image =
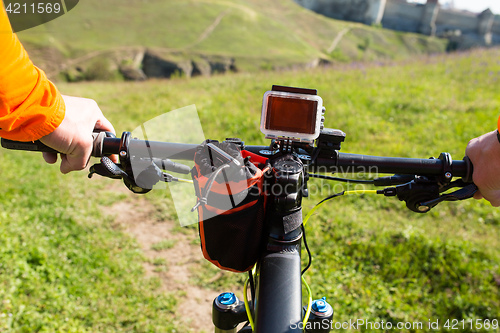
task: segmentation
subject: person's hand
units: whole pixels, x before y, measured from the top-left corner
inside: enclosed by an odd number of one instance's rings
[[[473,180],[480,190],[473,196],[477,199],[486,198],[492,205],[496,207],[500,206],[500,142],[498,141],[496,131],[493,131],[471,140],[466,149],[466,154],[470,159],[473,165]]]
[[[60,167],[61,172],[65,174],[71,171],[81,170],[86,167],[91,156],[93,142],[92,135],[94,129],[109,131],[115,133],[113,126],[103,115],[97,104],[94,100],[84,98],[67,96],[63,96],[66,108],[65,116],[61,124],[51,133],[41,138],[40,141],[46,145],[60,152],[62,161]],[[44,153],[44,158],[46,162],[52,164],[57,161],[57,154],[51,153]]]

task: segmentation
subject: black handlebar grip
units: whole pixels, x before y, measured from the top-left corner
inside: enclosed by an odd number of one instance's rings
[[[96,157],[102,157],[103,155],[103,147],[104,139],[106,136],[106,132],[102,132],[96,133],[95,132],[92,134],[93,140],[93,145],[92,152],[91,156]]]
[[[30,151],[43,152],[58,153],[56,150],[47,146],[38,140],[33,142],[22,142],[10,140],[2,138],[1,141],[1,146],[4,148],[14,150]]]
[[[466,174],[462,179],[464,182],[469,183],[473,183],[473,179],[472,174],[473,176],[473,165],[468,156],[465,156],[463,159],[466,165]]]
[[[43,152],[55,153],[59,153],[58,151],[44,144],[38,140],[33,142],[23,142],[10,140],[2,138],[1,141],[1,146],[6,149],[26,151]],[[91,155],[95,157],[100,157],[104,156],[103,151],[103,147],[104,139],[112,135],[114,138],[114,134],[107,132],[95,132],[92,134],[93,140],[93,147]]]

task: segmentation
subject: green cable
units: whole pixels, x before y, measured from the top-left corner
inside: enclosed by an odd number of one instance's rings
[[[312,292],[303,275],[301,277],[304,284],[307,290],[308,294],[308,304],[307,308],[306,313],[303,320],[303,326],[306,327],[307,322],[308,322],[311,311],[312,305]]]
[[[344,195],[357,194],[377,194],[377,190],[354,190],[350,191],[344,191]]]
[[[248,320],[252,329],[252,332],[255,331],[254,323],[248,301],[247,289],[249,281],[249,278],[246,279],[244,286],[244,299],[245,309],[247,314]]]
[[[194,181],[185,179],[179,178],[178,178],[178,181],[181,182],[193,184],[193,182]]]
[[[248,300],[247,289],[249,281],[249,278],[246,279],[244,286],[244,299],[245,309],[247,314],[248,320],[251,326],[253,332],[254,331],[255,331],[253,319],[249,304]],[[254,265],[254,267],[252,269],[252,275],[255,276],[256,269],[256,265]]]
[[[314,206],[306,215],[303,221],[303,226],[304,224],[305,226],[309,219],[318,208],[322,206],[325,202],[336,197],[344,195],[359,194],[377,194],[377,190],[355,190],[351,191],[345,191],[337,193],[324,199]]]

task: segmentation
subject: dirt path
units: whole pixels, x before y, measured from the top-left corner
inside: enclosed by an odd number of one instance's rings
[[[197,268],[203,259],[199,246],[193,243],[197,235],[193,232],[185,232],[173,231],[177,224],[173,221],[158,221],[154,219],[155,208],[146,198],[136,195],[127,196],[128,198],[106,208],[106,214],[111,214],[115,216],[116,227],[133,236],[139,243],[148,261],[144,263],[146,275],[158,277],[162,282],[161,290],[175,292],[179,299],[178,311],[175,316],[181,325],[187,328],[182,332],[212,332],[211,309],[213,299],[221,292],[196,286],[191,283],[191,272]]]
[[[342,39],[351,29],[352,28],[344,28],[339,32],[332,42],[332,43],[327,50],[328,55],[329,54],[333,52],[336,48]]]
[[[204,31],[194,43],[189,44],[184,47],[185,49],[193,47],[200,43],[210,36],[210,35],[220,23],[223,18],[230,12],[229,8],[224,11],[220,13],[211,25],[207,27]]]

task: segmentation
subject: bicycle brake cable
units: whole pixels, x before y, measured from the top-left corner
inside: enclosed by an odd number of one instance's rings
[[[188,179],[181,178],[175,177],[168,173],[164,172],[162,172],[162,181],[167,182],[177,182],[188,183],[193,184],[193,181]]]
[[[315,211],[327,201],[334,198],[345,195],[360,194],[381,194],[376,190],[352,190],[350,191],[343,191],[332,195],[322,200],[311,209],[306,215],[303,221],[303,226],[304,224],[305,226],[309,219]]]
[[[368,180],[352,179],[336,177],[319,174],[311,174],[310,172],[309,177],[314,178],[330,180],[334,181],[347,182],[355,183],[368,184],[375,184],[375,180]]]
[[[254,323],[251,309],[249,304],[247,290],[250,279],[248,276],[247,279],[244,284],[244,293],[243,291],[245,309],[247,314],[248,320],[252,329],[252,333],[253,332],[255,331],[255,327]],[[252,269],[253,276],[255,276],[256,265]],[[256,300],[251,300],[254,301]]]
[[[301,277],[302,281],[305,286],[308,293],[308,304],[305,315],[303,321],[303,326],[306,327],[307,322],[308,322],[312,307],[312,292],[310,287],[306,281],[303,275]]]
[[[307,266],[303,269],[301,273],[301,277],[302,281],[306,288],[308,293],[308,299],[306,311],[303,321],[304,328],[307,323],[308,322],[312,307],[312,292],[307,282],[304,277],[304,273],[308,270],[312,263],[312,257],[310,249],[307,242],[306,233],[304,225],[302,223],[301,227],[303,235],[304,246],[305,246],[308,256],[308,262]]]

